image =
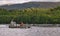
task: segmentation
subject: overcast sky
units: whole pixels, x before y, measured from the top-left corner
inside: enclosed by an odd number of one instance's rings
[[[53,2],[51,1],[55,2],[59,2],[60,0],[0,0],[0,5],[9,4],[10,5],[11,4],[22,3],[28,2],[31,1],[36,1],[45,2],[43,1],[48,2]]]

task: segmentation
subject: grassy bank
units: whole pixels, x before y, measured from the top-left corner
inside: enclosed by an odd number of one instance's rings
[[[55,7],[57,8],[32,8],[20,9],[10,10],[2,9],[1,7],[0,12],[0,24],[3,23],[10,23],[10,22],[12,19],[18,23],[22,22],[32,24],[60,24],[60,7]]]

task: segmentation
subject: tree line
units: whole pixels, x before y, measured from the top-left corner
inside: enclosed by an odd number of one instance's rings
[[[32,8],[34,7],[30,8],[20,9],[9,10],[3,9],[5,8],[0,8],[0,24],[9,24],[13,18],[13,22],[14,21],[18,23],[22,22],[30,24],[60,24],[60,7],[59,6],[55,8]]]

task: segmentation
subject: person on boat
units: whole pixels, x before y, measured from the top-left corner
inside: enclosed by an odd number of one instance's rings
[[[20,24],[21,27],[25,25],[24,24],[22,21]]]

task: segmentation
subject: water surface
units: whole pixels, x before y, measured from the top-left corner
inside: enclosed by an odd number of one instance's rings
[[[0,25],[0,27],[3,27],[1,28],[0,29],[0,36],[60,36],[60,27],[36,27],[32,26],[32,27],[28,29],[27,27],[27,29],[17,28],[8,28],[8,25],[6,28],[6,25]]]

